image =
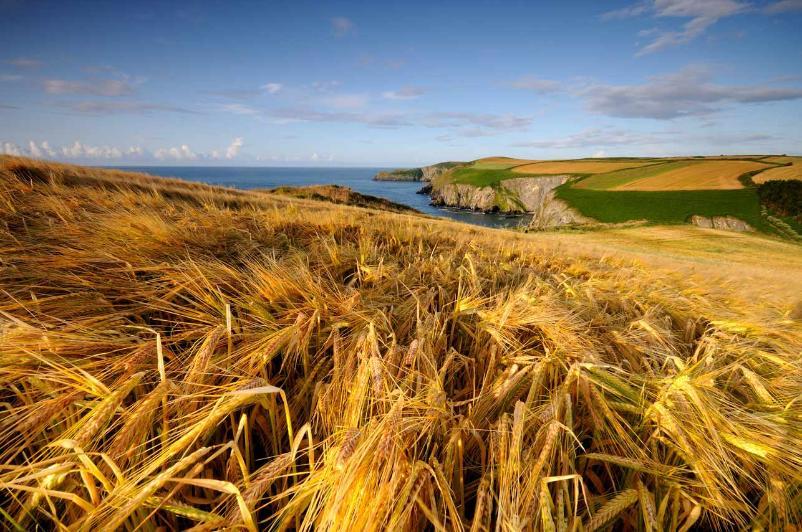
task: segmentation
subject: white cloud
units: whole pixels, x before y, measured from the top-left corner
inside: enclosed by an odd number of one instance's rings
[[[225,155],[226,159],[233,159],[238,156],[239,153],[244,144],[244,139],[241,137],[236,137],[231,143],[226,150],[226,154]]]
[[[348,94],[347,92],[342,94],[337,94],[321,98],[321,103],[337,109],[354,109],[364,107],[368,102],[370,98],[367,94],[359,93]]]
[[[422,120],[422,124],[428,127],[442,127],[463,128],[468,127],[504,131],[519,130],[527,128],[532,122],[532,118],[528,117],[508,114],[500,115],[465,112],[436,112],[425,115]],[[486,136],[473,134],[467,136]]]
[[[321,111],[302,107],[300,108],[286,108],[269,111],[269,115],[281,123],[298,122],[320,122],[365,124],[369,126],[383,128],[392,128],[416,126],[451,129],[460,136],[486,136],[513,131],[519,131],[528,128],[534,120],[529,116],[506,114],[501,115],[466,112],[437,112],[418,114],[391,112],[387,113],[350,111]]]
[[[15,75],[5,74],[4,75],[0,75],[0,81],[7,82],[13,82],[18,81],[23,79],[23,76],[19,75]]]
[[[639,85],[615,85],[593,84],[578,91],[591,111],[609,116],[625,118],[640,118],[671,119],[686,116],[698,116],[713,113],[726,103],[759,103],[802,99],[802,88],[778,88],[766,85],[738,86],[730,86],[713,83],[709,71],[701,67],[689,67],[674,73],[650,78],[647,82]]]
[[[657,30],[649,30],[649,34],[655,35],[652,41],[640,49],[636,55],[640,56],[660,51],[664,49],[688,43],[701,35],[710,27],[721,19],[751,11],[752,7],[749,3],[733,0],[652,0],[648,2],[641,2],[625,8],[608,12],[602,15],[602,19],[608,20],[639,16],[649,14],[658,19],[667,18],[679,18],[690,19],[678,30],[669,31]],[[791,3],[798,0],[785,0]]]
[[[37,68],[42,66],[42,62],[36,59],[25,57],[19,57],[11,60],[7,61],[8,64],[21,68]]]
[[[270,116],[278,119],[279,123],[300,122],[352,123],[366,124],[371,126],[392,128],[413,125],[403,116],[396,113],[373,113],[340,111],[332,112],[321,111],[305,108],[284,108],[271,111]]]
[[[196,114],[196,111],[176,106],[154,103],[138,101],[83,101],[75,103],[64,103],[63,106],[80,113],[101,115],[122,114],[146,114],[154,112],[169,112],[187,114]]]
[[[76,81],[57,79],[47,79],[43,84],[45,92],[52,94],[81,94],[101,96],[120,96],[132,93],[134,89],[133,85],[123,80],[112,80]]]
[[[648,11],[650,7],[648,3],[641,3],[615,10],[606,12],[601,15],[602,20],[612,20],[628,18],[639,16],[644,14]]]
[[[236,103],[231,104],[226,104],[222,106],[222,109],[226,111],[234,114],[243,115],[258,115],[262,113],[257,109],[247,105]]]
[[[395,91],[386,91],[381,94],[383,98],[391,100],[409,100],[418,98],[425,93],[424,89],[417,87],[407,86],[409,87],[403,87]]]
[[[283,86],[281,83],[270,82],[263,85],[261,88],[269,94],[277,94],[282,90]]]
[[[798,11],[802,11],[802,0],[780,0],[770,4],[765,7],[764,11],[769,14],[774,14]]]
[[[510,83],[513,88],[528,90],[542,94],[555,92],[560,89],[560,85],[557,81],[533,77],[534,76],[526,76]]]
[[[122,155],[122,150],[116,147],[104,146],[95,146],[83,144],[79,141],[75,141],[72,145],[60,148],[61,154],[65,157],[75,159],[119,159]]]
[[[159,149],[154,152],[154,157],[159,160],[173,160],[177,161],[196,160],[199,156],[191,150],[187,144],[183,144],[179,147],[163,148]]]
[[[591,128],[583,130],[577,133],[562,137],[518,143],[513,146],[517,147],[523,147],[556,149],[591,148],[653,144],[659,144],[669,132],[656,132],[642,133],[604,127],[605,128]]]
[[[331,91],[342,85],[342,82],[338,80],[325,80],[323,81],[316,81],[312,82],[310,86],[313,91],[320,93],[326,93]]]
[[[4,154],[30,157],[71,160],[138,161],[148,160],[167,161],[188,161],[221,159],[219,150],[214,150],[208,153],[196,153],[186,143],[176,147],[160,148],[152,152],[140,146],[136,145],[125,148],[110,146],[98,146],[86,144],[78,141],[57,148],[50,145],[48,141],[37,142],[30,141],[22,147],[12,142],[0,142],[0,154]],[[236,137],[225,150],[225,158],[230,160],[238,157],[244,144],[243,137]]]
[[[341,37],[345,36],[354,31],[354,23],[349,19],[345,17],[339,16],[331,19],[331,23],[333,34],[337,37]]]
[[[0,146],[0,153],[7,155],[18,156],[23,155],[22,151],[19,146],[13,143],[9,142],[3,142]]]
[[[48,142],[44,141],[38,144],[34,141],[30,140],[28,144],[27,154],[34,158],[41,158],[48,157],[52,158],[57,156],[58,154],[57,150],[51,148]]]
[[[633,148],[638,146],[641,151],[651,152],[664,151],[667,147],[679,154],[699,153],[699,147],[725,147],[751,145],[756,146],[771,146],[775,149],[778,138],[768,134],[750,131],[745,133],[737,132],[702,134],[691,132],[684,129],[646,131],[626,130],[607,127],[586,129],[567,136],[517,143],[511,146],[555,150],[570,150],[578,154],[595,149],[593,157],[608,157],[608,150],[631,155],[639,150]]]

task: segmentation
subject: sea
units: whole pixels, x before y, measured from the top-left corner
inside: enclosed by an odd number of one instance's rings
[[[391,168],[343,167],[210,167],[194,166],[190,167],[172,166],[119,166],[114,168],[145,173],[165,177],[173,177],[210,184],[243,189],[264,188],[273,188],[281,186],[303,186],[321,184],[335,184],[348,187],[360,193],[384,198],[394,202],[406,205],[430,215],[448,218],[461,222],[489,227],[507,228],[517,226],[527,221],[527,216],[513,216],[495,213],[486,213],[432,206],[428,195],[416,193],[423,185],[418,182],[400,182],[374,181],[373,177],[377,172],[392,170]]]

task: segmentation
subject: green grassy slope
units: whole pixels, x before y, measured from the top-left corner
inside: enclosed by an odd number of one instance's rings
[[[686,223],[691,215],[716,216],[730,215],[745,221],[757,229],[768,232],[774,232],[761,216],[758,198],[754,189],[686,191],[608,191],[577,189],[567,185],[557,188],[557,197],[565,201],[584,215],[591,217],[602,222],[617,223],[635,220],[645,220],[657,224],[677,224]]]
[[[526,177],[526,175],[512,172],[509,168],[493,168],[475,167],[471,166],[469,167],[456,168],[449,173],[449,178],[452,182],[457,183],[468,184],[479,187],[488,186],[493,186],[506,179]]]

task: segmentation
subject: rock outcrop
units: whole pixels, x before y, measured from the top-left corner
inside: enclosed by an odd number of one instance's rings
[[[520,213],[529,213],[533,215],[530,228],[537,229],[566,225],[588,223],[589,219],[585,218],[555,197],[554,190],[568,180],[569,176],[563,175],[513,178],[505,180],[494,187],[489,186],[479,187],[467,184],[453,183],[433,183],[430,192],[433,205],[453,207],[487,212]]]
[[[438,206],[446,206],[488,212],[494,212],[500,210],[496,202],[496,191],[491,187],[477,187],[469,184],[451,183],[444,183],[432,187],[430,194],[432,204]]]
[[[737,218],[730,216],[717,216],[709,217],[698,215],[692,215],[689,222],[701,228],[710,228],[730,231],[741,232],[754,231],[754,229],[747,223]]]
[[[406,181],[417,182],[422,180],[423,173],[421,168],[412,168],[408,169],[402,169],[385,172],[380,172],[375,175],[373,179],[376,181]]]

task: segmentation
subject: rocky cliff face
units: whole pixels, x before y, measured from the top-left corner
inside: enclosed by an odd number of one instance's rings
[[[435,178],[457,165],[437,164],[435,165],[426,166],[421,168],[422,175],[421,177],[421,181],[430,182]]]
[[[431,188],[430,194],[433,205],[454,207],[488,212],[496,210],[496,191],[489,187],[478,187],[466,184],[448,183],[444,183]]]
[[[434,205],[462,208],[487,212],[532,213],[533,217],[530,227],[535,229],[574,224],[588,223],[589,220],[570,208],[562,201],[555,198],[554,189],[566,182],[569,176],[557,175],[559,176],[525,177],[505,180],[496,187],[478,187],[466,184],[450,183],[433,183],[430,193]]]
[[[458,166],[465,164],[460,162],[444,162],[418,168],[401,169],[388,172],[380,172],[374,176],[374,180],[379,181],[403,181],[430,182],[435,178],[447,171]]]
[[[562,176],[543,178],[518,178],[506,180],[496,187],[479,187],[467,184],[446,182],[432,183],[431,196],[433,204],[468,209],[486,211],[496,211],[512,213],[532,212],[541,206],[547,193],[564,182],[566,178]]]
[[[724,230],[739,232],[754,231],[754,229],[747,223],[731,216],[719,216],[707,217],[699,215],[693,215],[690,219],[691,223],[697,226],[705,228],[710,228]]]

